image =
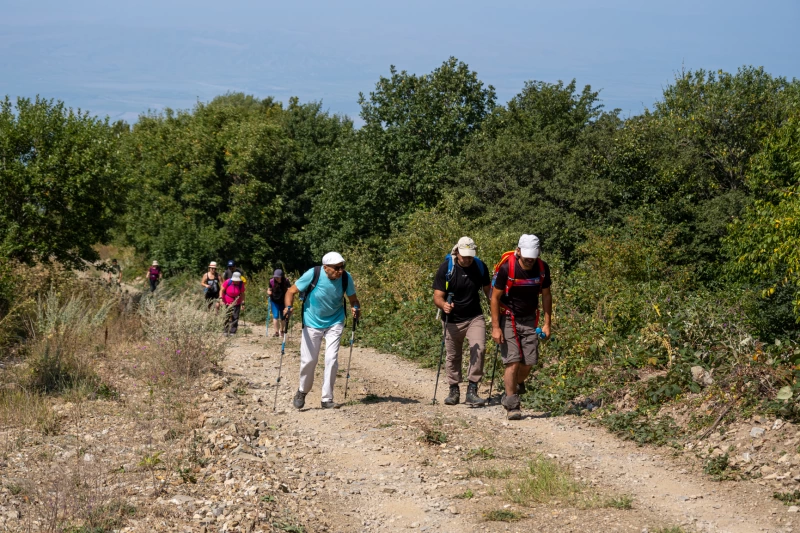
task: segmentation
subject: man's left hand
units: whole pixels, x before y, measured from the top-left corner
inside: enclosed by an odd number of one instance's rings
[[[551,335],[551,329],[550,324],[545,324],[542,328],[542,332],[546,335],[545,339],[549,339]]]

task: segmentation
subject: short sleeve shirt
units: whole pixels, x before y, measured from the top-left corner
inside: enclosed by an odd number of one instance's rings
[[[483,275],[481,273],[476,260],[469,267],[463,268],[455,260],[453,274],[448,287],[446,287],[448,267],[448,260],[442,263],[436,273],[433,284],[433,289],[454,294],[453,302],[455,306],[448,319],[452,323],[464,322],[482,314],[482,310],[480,302],[480,289],[491,284],[488,269],[484,264]]]
[[[317,285],[306,299],[304,310],[304,321],[307,326],[316,329],[324,329],[345,321],[345,311],[343,301],[342,278],[333,281],[328,278],[322,267]],[[310,268],[294,283],[301,292],[306,291],[310,285],[313,278],[314,269]],[[349,273],[342,274],[348,276],[347,296],[354,296],[356,292],[353,280]]]
[[[532,270],[528,271],[524,270],[516,257],[515,278],[522,281],[527,280],[534,280],[542,278],[539,284],[515,286],[511,288],[508,295],[503,294],[500,300],[516,317],[531,317],[535,316],[538,308],[539,298],[542,289],[551,288],[551,282],[549,265],[543,261],[544,273],[540,272],[539,261],[535,262]],[[509,274],[509,263],[505,262],[499,269],[494,284],[494,290],[499,290],[504,292]]]

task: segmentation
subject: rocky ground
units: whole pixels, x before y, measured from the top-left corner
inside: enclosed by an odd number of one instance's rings
[[[800,429],[781,421],[758,418],[687,446],[685,450],[643,447],[621,441],[581,417],[550,417],[530,412],[521,422],[507,422],[499,405],[476,409],[431,404],[435,372],[369,349],[355,348],[347,403],[343,397],[348,348],[342,348],[337,401],[345,403],[340,410],[321,410],[319,403],[319,380],[299,413],[290,406],[297,383],[299,351],[296,329],[287,346],[277,398],[277,413],[273,409],[280,340],[264,337],[261,326],[258,334],[239,335],[232,343],[221,368],[190,387],[149,386],[136,377],[135,358],[109,360],[100,366],[106,379],[118,384],[119,398],[76,398],[56,404],[60,429],[51,435],[5,427],[0,430],[2,488],[0,494],[0,531],[58,531],[55,516],[70,516],[82,527],[70,531],[310,531],[351,532],[416,530],[434,532],[501,531],[678,531],[742,532],[795,530],[798,510],[773,498],[773,492],[793,492],[800,482]],[[578,485],[573,496],[521,502],[514,492],[530,461],[540,458],[563,465]],[[703,471],[708,459],[727,455],[729,464],[717,481]],[[440,401],[448,388],[440,382]]]

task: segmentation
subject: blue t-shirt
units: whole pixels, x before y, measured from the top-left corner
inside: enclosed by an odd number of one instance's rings
[[[305,308],[304,321],[307,326],[316,329],[324,329],[339,323],[343,323],[345,319],[345,311],[343,301],[342,279],[330,280],[322,267],[319,279],[316,286],[307,298]],[[301,292],[307,290],[313,278],[314,269],[310,268],[294,283]],[[345,272],[348,277],[347,296],[354,296],[356,291],[353,280],[349,273]]]

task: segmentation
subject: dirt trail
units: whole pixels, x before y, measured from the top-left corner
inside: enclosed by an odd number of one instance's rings
[[[304,521],[327,531],[398,531],[408,529],[448,532],[493,531],[641,531],[681,525],[687,531],[731,532],[792,531],[793,515],[771,497],[772,491],[756,482],[712,482],[703,474],[700,463],[669,448],[639,447],[620,440],[576,417],[547,417],[529,413],[523,421],[507,423],[500,405],[479,409],[430,405],[435,371],[368,349],[354,348],[348,404],[338,410],[320,409],[321,366],[304,410],[297,412],[290,404],[298,379],[299,348],[296,329],[288,343],[278,395],[278,414],[271,414],[280,343],[277,338],[265,338],[262,325],[258,335],[240,336],[231,347],[223,367],[230,376],[252,384],[243,404],[268,413],[274,432],[262,445],[290,481],[284,490],[299,501]],[[632,510],[601,506],[570,506],[556,501],[527,507],[513,504],[505,497],[506,479],[496,479],[503,468],[524,469],[527,461],[541,453],[571,467],[576,477],[588,484],[601,497],[628,495],[634,499]],[[432,446],[419,442],[423,426],[438,428],[449,436],[446,445]],[[523,520],[511,523],[486,521],[485,513],[494,510],[520,511]],[[341,348],[339,379],[336,384],[337,401],[342,402],[348,348]],[[469,457],[470,450],[492,448],[494,458]],[[457,498],[469,489],[475,495],[469,499]],[[440,387],[440,401],[446,393],[446,384]]]

